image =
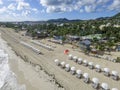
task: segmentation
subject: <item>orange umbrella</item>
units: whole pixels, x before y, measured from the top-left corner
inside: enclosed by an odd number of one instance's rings
[[[67,48],[64,52],[64,54],[68,54],[69,52],[69,50]]]

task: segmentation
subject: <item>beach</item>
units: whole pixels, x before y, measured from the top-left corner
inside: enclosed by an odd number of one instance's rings
[[[49,44],[52,48],[53,46],[53,51],[50,51],[31,42],[32,39],[29,37],[25,36],[21,36],[21,34],[19,33],[15,33],[12,29],[8,28],[0,28],[1,37],[5,40],[4,43],[6,47],[4,47],[4,49],[9,56],[9,62],[11,70],[15,73],[17,79],[20,85],[23,85],[26,89],[27,90],[70,90],[94,90],[91,85],[92,84],[88,84],[84,83],[83,79],[77,79],[75,75],[71,75],[70,73],[65,71],[65,70],[60,68],[60,67],[55,65],[54,60],[57,59],[62,62],[63,60],[66,64],[70,64],[70,66],[72,66],[76,67],[76,71],[78,69],[82,70],[82,72],[90,74],[89,75],[91,80],[94,77],[98,78],[100,82],[100,83],[104,82],[108,83],[110,89],[115,87],[119,89],[120,89],[120,80],[118,81],[116,81],[112,79],[109,77],[104,76],[103,73],[98,73],[94,70],[90,70],[89,68],[82,65],[79,65],[73,61],[69,60],[68,59],[68,55],[64,54],[64,50],[68,49],[71,52],[68,52],[74,56],[76,56],[85,59],[89,62],[93,62],[95,64],[93,65],[99,64],[102,68],[106,68],[106,67],[110,69],[110,71],[114,70],[118,72],[120,77],[120,72],[119,67],[120,69],[120,64],[118,63],[111,62],[107,60],[103,60],[103,59],[90,56],[86,55],[78,50],[74,49],[72,49],[72,46],[68,44],[62,45],[53,43],[48,41],[48,39],[39,40],[35,40],[35,41],[44,43],[45,44]],[[23,41],[33,46],[38,49],[43,53],[41,54],[39,54],[39,55],[32,51],[31,49],[27,48],[21,44],[19,43],[22,41]],[[114,53],[112,52],[113,57],[118,56],[120,55],[120,53]]]
[[[17,90],[42,90],[40,89],[45,90],[65,90],[62,88],[60,88],[56,85],[58,84],[55,84],[53,77],[51,77],[42,70],[41,67],[37,66],[39,65],[34,65],[27,62],[23,62],[25,61],[18,56],[16,54],[10,46],[9,47],[6,41],[4,41],[1,37],[0,42],[1,47],[0,48],[5,51],[5,54],[6,52],[9,56],[8,65],[10,68],[10,72],[11,70],[12,74],[14,74],[13,76],[9,76],[10,78],[14,77],[13,80],[15,79],[15,81],[13,81],[14,82],[13,85],[14,83],[13,87],[12,85],[3,86],[0,90],[10,90],[8,89]],[[8,83],[12,83],[12,81],[11,79],[11,82]]]

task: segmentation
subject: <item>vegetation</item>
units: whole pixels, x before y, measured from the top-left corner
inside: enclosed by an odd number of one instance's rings
[[[0,25],[5,25],[5,26],[10,28],[14,28],[17,32],[23,28],[23,27],[26,28],[28,34],[32,36],[32,37],[36,36],[37,32],[36,34],[37,31],[43,32],[45,31],[51,37],[55,35],[58,36],[63,36],[63,40],[65,41],[66,39],[66,35],[71,35],[84,36],[88,35],[101,34],[103,39],[105,38],[107,41],[107,43],[105,43],[101,44],[97,38],[93,38],[93,43],[96,44],[96,49],[103,50],[105,50],[107,46],[107,48],[110,54],[112,47],[113,45],[114,47],[115,43],[120,42],[120,27],[114,27],[114,25],[120,25],[120,13],[112,17],[100,18],[93,20],[69,20],[64,18],[62,19],[58,19],[54,20],[54,19],[46,21],[47,22],[36,22],[35,24],[32,22],[20,22],[16,24],[17,23],[0,23]],[[103,26],[101,29],[100,27],[103,25]]]

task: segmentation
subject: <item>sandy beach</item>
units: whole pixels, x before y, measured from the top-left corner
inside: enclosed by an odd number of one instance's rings
[[[2,44],[1,49],[3,49],[9,56],[9,65],[11,70],[15,75],[18,82],[21,87],[24,87],[24,89],[20,89],[21,90],[64,90],[63,88],[59,88],[57,85],[56,83],[55,85],[55,80],[44,72],[44,70],[40,69],[42,68],[37,65],[34,65],[27,62],[23,62],[25,61],[22,59],[18,56],[17,56],[10,46],[8,46],[6,41],[4,41],[1,37],[0,42]],[[8,86],[6,89],[1,89],[3,90],[7,90]],[[18,90],[18,89],[14,89],[14,90]]]
[[[108,69],[109,67],[110,71],[114,70],[118,72],[120,77],[120,72],[119,67],[120,69],[120,64],[101,59],[86,55],[83,53],[71,48],[72,46],[67,44],[63,45],[55,44],[51,42],[50,43],[47,39],[41,40],[35,40],[38,42],[42,42],[42,43],[51,45],[53,47],[53,51],[49,51],[44,48],[40,47],[40,46],[33,43],[32,43],[30,38],[26,36],[21,36],[21,34],[17,33],[15,33],[12,29],[6,28],[0,28],[0,32],[2,37],[7,43],[3,43],[7,46],[3,49],[9,54],[9,60],[10,66],[12,70],[16,75],[18,81],[21,85],[25,85],[26,86],[26,90],[65,90],[94,90],[91,85],[92,84],[87,84],[83,82],[83,79],[79,79],[74,75],[72,75],[59,67],[55,65],[54,61],[55,59],[59,59],[62,63],[63,60],[65,63],[71,64],[69,65],[72,66],[76,67],[76,70],[81,68],[82,72],[90,73],[89,74],[91,80],[93,77],[97,77],[99,79],[100,83],[104,82],[108,83],[110,89],[115,87],[119,89],[120,89],[120,80],[116,81],[109,77],[104,76],[104,74],[102,73],[98,73],[94,70],[91,70],[87,67],[82,66],[84,65],[79,65],[73,61],[69,60],[68,61],[68,56],[64,54],[64,50],[68,49],[73,56],[76,56],[85,59],[89,62],[94,62],[94,65],[98,64],[103,68],[107,67]],[[28,43],[33,46],[40,50],[43,54],[38,55],[30,49],[20,44],[21,41]],[[118,56],[120,55],[120,52],[116,52],[118,53],[112,53],[112,55],[113,57]]]

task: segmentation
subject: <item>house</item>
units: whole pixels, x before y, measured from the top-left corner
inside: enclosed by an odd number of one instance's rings
[[[80,40],[80,36],[74,35],[69,35],[67,36],[68,40],[73,41],[79,41]]]
[[[117,45],[116,47],[116,51],[120,51],[120,45]]]
[[[81,49],[82,50],[86,50],[90,51],[90,49],[91,41],[87,39],[86,39],[82,41],[80,41],[79,46]]]
[[[48,36],[47,33],[48,32],[43,31],[45,32],[41,31],[37,31],[36,33],[36,37],[39,38],[44,38]]]

